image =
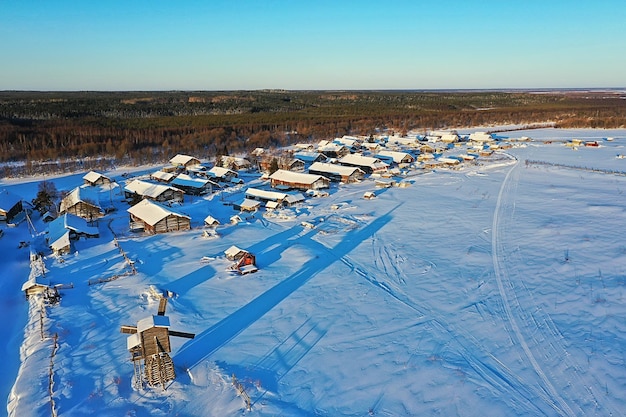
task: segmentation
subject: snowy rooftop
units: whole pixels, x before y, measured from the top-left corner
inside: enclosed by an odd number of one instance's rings
[[[198,159],[192,156],[181,154],[179,154],[171,158],[169,162],[173,165],[177,166],[178,165],[186,165],[195,160],[197,161]]]
[[[265,200],[271,200],[275,201],[280,200],[284,200],[288,194],[282,192],[270,191],[249,187],[245,193],[247,197],[257,198]]]
[[[102,178],[109,179],[109,178],[102,174],[94,171],[89,172],[83,176],[83,179],[89,182],[94,183],[100,179]]]
[[[171,210],[162,205],[150,200],[145,199],[128,209],[126,210],[134,216],[141,219],[147,224],[153,226],[160,221],[171,215],[179,217],[191,218],[188,216]]]
[[[335,164],[318,162],[315,162],[310,166],[309,170],[311,170],[319,172],[323,172],[342,175],[348,176],[354,174],[354,172],[360,170],[358,167],[354,167]]]
[[[0,192],[0,209],[8,211],[23,199],[19,196],[3,188]]]
[[[271,175],[270,174],[270,179],[288,182],[292,183],[305,184],[312,184],[319,180],[324,178],[323,176],[303,173],[294,172],[285,170],[278,170]]]
[[[80,202],[86,203],[101,209],[99,193],[99,189],[94,187],[86,186],[80,186],[75,188],[61,201],[60,206],[60,211],[63,212]]]
[[[173,187],[162,184],[156,184],[140,180],[133,180],[123,188],[128,192],[135,193],[142,196],[146,196],[152,198],[157,198],[165,192],[169,190],[172,190],[176,192],[181,192],[181,191]]]

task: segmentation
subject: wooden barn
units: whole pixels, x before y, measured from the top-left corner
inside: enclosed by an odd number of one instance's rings
[[[100,203],[99,198],[99,194],[97,190],[91,187],[82,186],[76,188],[63,198],[60,204],[60,214],[70,213],[88,220],[93,220],[104,216],[105,212]]]
[[[183,202],[184,196],[183,191],[173,187],[162,184],[155,184],[140,180],[134,180],[124,187],[125,198],[130,199],[137,195],[143,198],[161,202],[171,201],[178,202]]]
[[[23,211],[22,198],[4,189],[0,191],[0,221],[12,222],[13,218]]]
[[[83,178],[84,185],[93,186],[97,186],[102,185],[109,184],[113,181],[110,178],[100,173],[93,171],[88,172]]]
[[[283,170],[279,170],[270,175],[271,186],[280,189],[298,189],[303,190],[329,188],[330,184],[330,180],[322,175],[317,175],[302,173],[297,173]]]
[[[130,215],[130,226],[132,230],[143,230],[146,232],[154,234],[175,231],[190,230],[191,226],[191,218],[187,215],[175,212],[157,203],[147,199],[145,199],[127,210]]]
[[[364,177],[365,173],[361,168],[346,166],[335,164],[316,162],[311,165],[309,169],[310,174],[322,175],[328,178],[332,181],[347,183],[352,183],[360,181]]]

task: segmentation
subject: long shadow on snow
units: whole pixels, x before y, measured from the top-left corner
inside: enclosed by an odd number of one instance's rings
[[[345,238],[332,250],[335,256],[321,256],[312,261],[305,263],[301,269],[216,324],[198,335],[193,340],[186,343],[175,356],[174,361],[184,367],[191,368],[223,346],[262,317],[273,308],[306,283],[314,276],[328,267],[338,259],[348,254],[364,240],[370,237],[391,220],[391,214],[397,206],[360,230],[356,229],[346,234]]]

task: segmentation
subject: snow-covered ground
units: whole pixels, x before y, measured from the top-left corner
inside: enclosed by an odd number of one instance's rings
[[[608,171],[626,172],[626,160],[615,157],[626,152],[626,131],[541,129],[497,134],[516,138],[528,135],[535,141],[494,154],[489,160],[457,170],[413,171],[405,178],[412,186],[376,189],[372,180],[332,187],[329,198],[309,198],[304,204],[266,216],[262,211],[233,226],[228,219],[236,213],[227,202],[240,202],[247,185],[263,186],[262,180],[249,176],[244,187],[220,195],[188,198],[180,210],[192,216],[192,231],[148,236],[128,232],[127,204],[115,195],[118,210],[99,221],[100,238],[77,241],[75,251],[60,260],[49,255],[44,261],[52,284],[73,284],[73,289],[62,289],[60,304],[42,310],[33,298],[27,302],[19,289],[29,274],[28,248],[18,248],[19,241],[35,241],[25,223],[5,230],[0,242],[0,301],[3,315],[0,390],[11,416],[50,416],[53,407],[58,416],[277,416],[441,415],[446,416],[626,416],[626,304],[623,298],[626,287],[626,177]],[[194,340],[172,337],[172,356],[178,376],[166,389],[133,389],[133,369],[120,326],[132,323],[157,312],[158,301],[151,295],[150,286],[173,293],[166,309],[173,329],[197,334]],[[223,252],[234,244],[255,254],[259,272],[242,276],[231,273]],[[0,181],[0,185],[30,201],[38,190],[36,181]],[[88,281],[124,273],[129,267],[113,240],[113,233],[139,273],[101,284],[88,285]],[[217,238],[203,238],[202,220],[209,214],[221,221]],[[572,150],[561,142],[573,138],[600,141],[600,147]],[[82,174],[52,179],[59,189],[71,189],[81,183]],[[233,386],[233,374],[243,385],[253,404],[249,411]],[[44,223],[35,215],[34,228],[42,232]],[[374,200],[362,199],[365,190],[377,193]]]

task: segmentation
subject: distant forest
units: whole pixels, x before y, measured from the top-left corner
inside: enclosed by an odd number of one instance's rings
[[[312,142],[344,135],[372,135],[385,128],[401,134],[415,129],[425,133],[430,130],[500,124],[524,124],[552,122],[558,127],[622,128],[626,126],[626,97],[616,92],[503,92],[321,91],[298,91],[264,90],[260,91],[185,92],[0,92],[0,175],[5,176],[96,168],[105,169],[121,163],[136,164],[165,162],[177,153],[184,153],[207,159],[226,154],[245,154],[258,147],[271,148],[302,142]]]

